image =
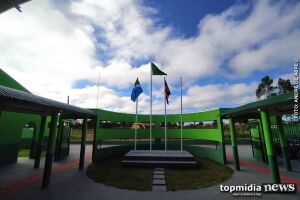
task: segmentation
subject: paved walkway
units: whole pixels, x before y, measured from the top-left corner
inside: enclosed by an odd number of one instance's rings
[[[166,187],[165,174],[164,168],[155,168],[154,171],[152,187],[152,191],[155,192],[164,192],[166,191]]]
[[[43,165],[41,165],[41,169],[37,170],[33,169],[33,160],[22,160],[18,163],[0,168],[0,199],[7,199],[54,200],[82,199],[127,200],[133,200],[137,199],[150,200],[162,199],[167,200],[212,199],[212,200],[237,198],[230,194],[220,192],[220,185],[218,185],[203,189],[172,192],[142,192],[120,189],[93,182],[86,176],[85,171],[78,171],[79,145],[72,145],[70,156],[65,162],[54,163],[53,174],[49,188],[43,189],[40,188],[41,182],[41,177]],[[272,180],[269,175],[253,168],[249,166],[246,162],[250,163],[254,166],[267,170],[265,165],[255,161],[251,157],[252,152],[249,146],[239,146],[239,150],[241,161],[241,171],[237,171],[233,174],[232,178],[222,183],[224,185],[241,185],[253,183],[255,184],[268,183]],[[274,200],[289,199],[300,199],[299,188],[298,186],[298,193],[290,195],[282,194],[263,194],[262,199],[270,199]],[[287,172],[282,168],[280,168],[280,173],[289,178],[300,181],[299,161],[293,161],[292,164],[295,170],[294,172]],[[91,155],[91,145],[86,148],[86,155]],[[85,163],[86,167],[92,162],[88,159]],[[228,154],[231,154],[231,147],[227,146]],[[233,168],[233,164],[230,160],[228,166]],[[250,196],[245,199],[250,199]],[[45,161],[43,159],[41,163]],[[240,197],[239,199],[244,199]]]

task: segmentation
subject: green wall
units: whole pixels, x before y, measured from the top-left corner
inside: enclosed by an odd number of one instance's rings
[[[217,128],[196,129],[189,128],[183,129],[183,138],[186,139],[201,140],[212,141],[217,142],[220,146],[224,144],[223,135],[221,127],[220,110],[222,109],[216,109],[210,111],[186,114],[183,114],[183,122],[191,122],[212,121],[217,120]],[[128,128],[102,128],[99,122],[103,120],[107,121],[118,122],[135,122],[135,114],[130,114],[120,113],[108,111],[97,109],[91,109],[97,113],[97,124],[98,128],[96,132],[95,141],[96,148],[98,144],[103,144],[104,140],[121,139],[134,139],[134,129]],[[210,148],[205,148],[198,145],[185,145],[185,149],[186,149],[195,154],[205,157],[207,157],[221,163],[224,163],[223,151],[225,151],[221,147],[216,149]],[[155,125],[152,131],[152,138],[164,138],[164,128],[160,128],[160,123],[164,121],[164,115],[153,115],[152,120]],[[137,139],[149,139],[150,129],[138,129]],[[180,128],[176,129],[168,129],[168,139],[173,139],[180,138]],[[167,116],[167,122],[180,122],[180,114],[171,114]],[[95,160],[101,159],[106,156],[103,156],[103,151],[107,152],[108,150],[101,149],[97,149],[94,153]],[[149,122],[149,115],[138,115],[138,122]],[[145,147],[146,148],[150,145],[141,145],[140,149]],[[113,152],[119,152],[125,153],[122,151],[117,151],[113,148],[109,149],[114,149]],[[127,150],[130,147],[122,148],[123,150]],[[180,146],[177,146],[177,149],[180,149]]]

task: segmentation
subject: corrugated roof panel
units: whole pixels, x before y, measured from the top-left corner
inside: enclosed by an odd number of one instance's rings
[[[76,114],[90,116],[95,116],[94,112],[89,110],[63,103],[49,99],[21,91],[3,86],[0,86],[0,101],[3,103],[8,103],[8,104],[12,101],[16,101],[20,103],[28,103],[33,105],[42,110],[45,108],[55,111],[61,111],[64,113],[72,114]]]

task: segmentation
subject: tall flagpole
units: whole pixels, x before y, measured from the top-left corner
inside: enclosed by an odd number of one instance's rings
[[[137,140],[137,119],[138,105],[138,97],[136,100],[136,110],[135,125],[135,135],[134,146],[134,150],[136,150]]]
[[[181,95],[181,153],[183,150],[183,138],[182,140],[183,136],[183,124],[182,109],[182,77],[180,77],[180,81]]]
[[[166,87],[165,76],[164,79],[164,87],[165,99],[164,97],[165,101],[164,99],[165,113],[165,151],[167,151],[167,124],[166,109]]]
[[[152,67],[150,64],[150,72],[151,70],[150,77],[150,152],[152,149]]]
[[[99,71],[98,85],[97,98],[96,108],[98,108],[98,104],[99,94],[100,80],[100,73]]]

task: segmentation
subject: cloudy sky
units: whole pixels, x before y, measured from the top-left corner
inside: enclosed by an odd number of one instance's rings
[[[33,0],[21,6],[23,12],[12,9],[0,15],[0,67],[33,93],[49,98],[65,102],[69,94],[73,105],[92,108],[96,107],[98,77],[100,72],[99,108],[130,113],[135,113],[135,105],[130,99],[131,90],[138,76],[144,92],[139,99],[140,112],[149,113],[149,98],[150,62],[153,62],[168,74],[167,79],[171,91],[169,112],[180,112],[179,77],[183,77],[183,103],[185,112],[201,111],[217,107],[232,107],[255,100],[255,90],[261,78],[265,75],[269,75],[274,79],[292,77],[294,58],[299,58],[300,46],[300,1],[294,0],[227,1],[213,0],[105,0]],[[162,77],[154,76],[154,83],[154,113],[164,112]]]

